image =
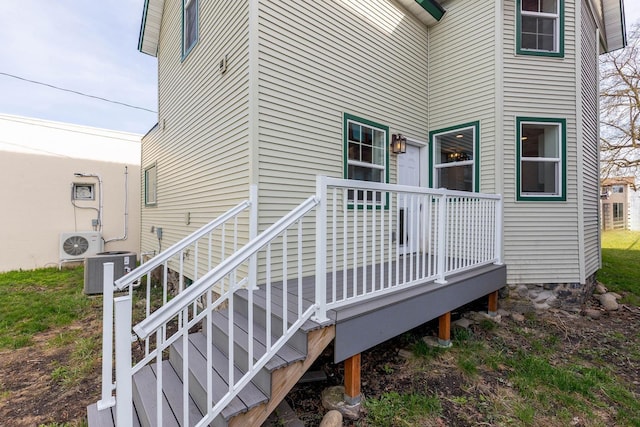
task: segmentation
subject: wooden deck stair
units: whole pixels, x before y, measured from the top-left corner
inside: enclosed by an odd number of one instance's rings
[[[309,320],[303,326],[223,411],[211,426],[260,426],[316,359],[335,337],[335,327],[333,322],[321,325]],[[202,331],[189,334],[189,401],[190,425],[195,425],[209,407],[206,394],[206,327]],[[171,346],[168,359],[162,362],[163,388],[163,426],[182,426],[183,403],[182,392],[182,380],[183,345],[181,339]],[[143,427],[158,425],[156,418],[157,405],[156,392],[156,377],[159,367],[151,363],[133,376],[134,423]],[[222,396],[228,388],[227,381],[229,326],[229,310],[225,309],[215,312],[212,317],[214,401]],[[247,368],[248,348],[248,314],[247,291],[241,291],[234,297],[234,362],[236,379],[242,376]],[[265,353],[266,333],[266,298],[262,290],[254,291],[254,360],[260,358]],[[95,404],[88,407],[88,423],[90,427],[114,426],[115,409],[99,411]],[[272,300],[271,322],[274,333],[279,333],[283,323],[281,301],[276,294]],[[295,312],[295,303],[289,302],[289,310]]]

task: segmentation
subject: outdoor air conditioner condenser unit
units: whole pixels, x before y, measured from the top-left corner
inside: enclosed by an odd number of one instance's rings
[[[84,265],[84,294],[98,294],[103,293],[104,287],[104,263],[114,263],[114,275],[113,279],[117,280],[132,270],[136,268],[137,257],[136,253],[124,251],[109,251],[99,253],[94,256],[85,258]]]
[[[103,250],[103,242],[101,234],[99,232],[92,231],[88,232],[78,232],[60,233],[60,239],[59,252],[61,261],[72,260],[81,260],[85,257],[95,255]]]

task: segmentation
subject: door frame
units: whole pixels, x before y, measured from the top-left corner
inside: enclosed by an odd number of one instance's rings
[[[419,148],[419,159],[418,163],[419,173],[418,175],[419,179],[419,183],[418,187],[429,187],[429,173],[428,169],[429,165],[428,157],[429,153],[429,146],[428,142],[411,138],[407,138],[406,144]],[[416,252],[420,252],[425,245],[419,238],[414,247]],[[399,183],[398,179],[400,175],[400,161],[398,157],[396,164],[396,183]],[[399,246],[401,247],[404,254],[405,248],[405,244]],[[406,154],[398,154],[399,157]],[[395,237],[399,239],[399,236]]]

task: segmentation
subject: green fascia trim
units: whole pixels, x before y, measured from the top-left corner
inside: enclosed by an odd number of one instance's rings
[[[185,50],[185,42],[184,38],[185,34],[184,32],[185,12],[184,4],[185,6],[185,0],[181,0],[182,2],[182,28],[181,32],[182,36],[181,49],[182,51],[181,62],[184,61],[189,54],[198,43],[199,39],[199,0],[195,0],[196,16],[196,38],[192,45]]]
[[[445,11],[442,7],[437,1],[433,0],[415,0],[421,7],[435,19],[438,21],[440,21],[444,15]]]
[[[149,0],[145,0],[142,19],[141,28],[140,28],[138,44],[138,51],[142,52],[142,45],[144,36],[144,32],[146,24],[147,16],[148,12]]]
[[[434,130],[429,132],[429,143],[430,147],[429,160],[429,187],[433,189],[433,180],[434,162],[433,160],[435,156],[434,150],[435,146],[434,142],[434,138],[437,134],[446,133],[465,128],[473,127],[475,136],[474,147],[474,191],[479,193],[480,173],[480,121],[475,121],[436,130]]]
[[[565,15],[564,0],[559,0],[560,13],[559,32],[559,48],[558,52],[552,52],[532,50],[522,49],[521,46],[521,0],[516,0],[516,54],[523,55],[545,57],[553,57],[564,58],[565,24]]]
[[[522,117],[516,117],[516,200],[525,202],[530,201],[541,201],[562,202],[566,201],[567,177],[567,138],[566,119],[558,118]],[[529,196],[521,195],[521,148],[520,144],[521,132],[521,122],[533,122],[552,123],[561,124],[562,130],[561,157],[562,155],[561,167],[562,175],[561,194],[557,196]]]
[[[390,170],[389,127],[375,122],[352,115],[348,113],[343,113],[343,178],[348,180],[348,121],[351,120],[373,127],[380,129],[385,131],[386,139],[384,143],[385,145],[385,183],[389,183],[390,175]],[[389,201],[389,195],[387,192],[384,209],[388,209]],[[365,205],[369,210],[373,207],[372,205],[359,204],[357,205],[361,210]],[[349,204],[349,208],[353,208],[353,204]]]

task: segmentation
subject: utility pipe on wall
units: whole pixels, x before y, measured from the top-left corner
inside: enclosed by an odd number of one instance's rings
[[[125,171],[124,173],[125,177],[124,181],[125,189],[125,194],[124,217],[124,232],[122,237],[105,240],[105,244],[110,242],[127,240],[128,234],[128,166],[125,166]]]

